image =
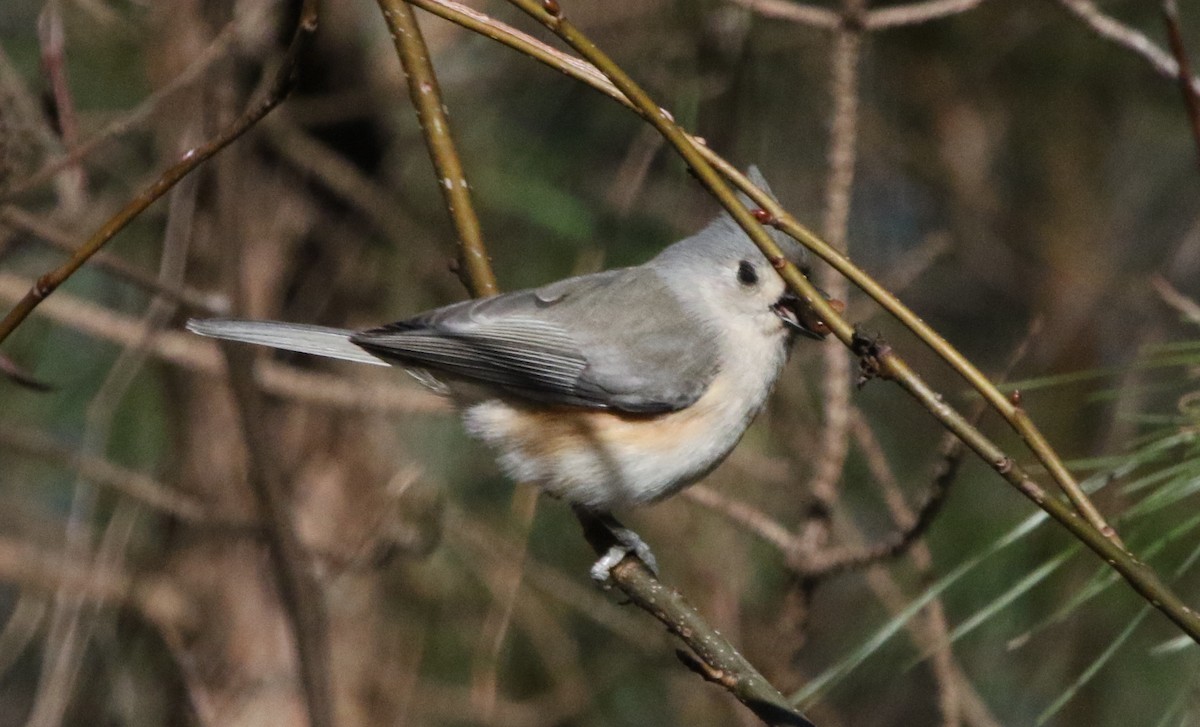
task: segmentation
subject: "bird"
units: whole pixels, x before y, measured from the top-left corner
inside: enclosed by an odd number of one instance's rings
[[[698,232],[669,246],[641,265],[566,278],[540,287],[454,303],[383,326],[359,330],[269,321],[226,319],[191,319],[186,328],[200,335],[362,363],[401,366],[432,390],[451,398],[461,413],[466,432],[493,449],[500,469],[514,481],[532,484],[607,527],[615,543],[591,568],[592,578],[605,583],[612,568],[631,552],[657,573],[655,558],[643,540],[613,517],[614,510],[660,501],[708,475],[730,452],[766,403],[798,336],[821,340],[829,331],[811,308],[789,290],[768,259],[726,211]],[[807,270],[805,248],[776,230],[768,230],[789,261]],[[771,193],[758,169],[751,166],[748,177],[762,190]]]

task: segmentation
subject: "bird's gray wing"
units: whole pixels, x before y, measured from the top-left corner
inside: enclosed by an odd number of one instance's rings
[[[687,315],[651,269],[630,268],[567,279],[536,290],[528,290],[454,304],[394,324],[353,334],[351,341],[372,354],[399,363],[498,388],[511,395],[547,403],[644,413],[671,411],[689,406],[702,394],[716,373],[717,363],[710,336],[699,321]]]

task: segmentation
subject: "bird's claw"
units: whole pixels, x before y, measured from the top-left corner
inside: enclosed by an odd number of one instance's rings
[[[642,538],[610,517],[603,519],[603,523],[616,541],[593,565],[590,570],[591,578],[601,584],[607,583],[611,576],[611,570],[628,555],[635,555],[657,578],[658,574],[657,561],[649,547]]]

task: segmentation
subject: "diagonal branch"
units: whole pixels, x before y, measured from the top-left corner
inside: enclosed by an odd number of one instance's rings
[[[972,10],[982,4],[985,0],[924,0],[907,4],[880,8],[869,11],[866,15],[864,25],[869,30],[879,30],[918,24],[959,14]]]
[[[28,317],[36,307],[76,272],[131,222],[182,179],[254,126],[289,95],[294,83],[299,53],[316,29],[316,0],[306,0],[301,10],[298,24],[280,65],[266,91],[259,100],[212,140],[185,153],[151,184],[132,199],[93,234],[64,264],[40,277],[34,285],[0,322],[0,344]]]
[[[1084,23],[1087,27],[1097,35],[1140,56],[1147,61],[1156,73],[1166,78],[1188,84],[1194,93],[1200,92],[1200,80],[1192,76],[1183,74],[1177,61],[1141,32],[1125,25],[1105,14],[1090,0],[1056,0],[1058,4]]]
[[[546,0],[542,6],[530,0],[509,0],[558,35],[602,71],[637,108],[641,116],[656,127],[687,162],[695,174],[773,264],[788,286],[799,295],[838,339],[853,349],[869,376],[895,381],[1016,489],[1052,517],[1124,577],[1136,591],[1200,644],[1200,615],[1187,606],[1155,572],[1127,551],[1099,515],[1054,453],[1034,446],[1040,434],[1027,419],[1019,421],[1017,404],[1004,396],[990,380],[881,286],[796,221],[781,206],[726,163],[715,165],[762,208],[760,216],[752,214],[718,175],[704,148],[688,135],[629,76],[572,25],[563,19],[557,0]],[[883,341],[864,338],[847,322],[794,265],[790,264],[759,222],[760,217],[801,242],[848,277],[887,308],[968,379],[1025,439],[1083,513],[1093,515],[1085,521],[1071,506],[1047,494],[1015,461],[953,408]]]
[[[781,261],[780,275],[811,306],[822,320],[839,322],[834,333],[849,346],[855,330],[825,302],[825,298],[793,266],[785,263],[778,248],[732,195],[725,196],[712,185],[725,189],[722,181],[698,171],[711,165],[769,214],[763,218],[810,249],[879,304],[959,373],[1024,438],[1077,508],[1087,516],[1089,524],[1106,537],[1117,538],[1053,450],[1044,444],[1045,440],[1030,419],[1019,416],[1018,408],[971,362],[880,283],[801,224],[769,196],[754,187],[743,173],[704,145],[703,141],[680,130],[674,142],[715,197],[728,209],[769,259]],[[594,65],[552,48],[485,15],[450,0],[408,0],[413,4],[515,49],[610,96],[662,130],[664,125],[676,129],[668,114],[643,95],[644,107],[634,103],[612,80],[605,77]],[[947,406],[938,398],[937,407]]]
[[[772,726],[815,727],[806,718],[787,702],[786,698],[755,669],[720,632],[707,623],[695,608],[676,590],[662,583],[637,558],[625,557],[610,573],[611,580],[633,603],[655,617],[691,649],[695,657],[678,652],[685,664],[705,678],[724,687],[765,723]],[[610,530],[581,516],[585,536],[598,555],[607,552],[614,543]]]

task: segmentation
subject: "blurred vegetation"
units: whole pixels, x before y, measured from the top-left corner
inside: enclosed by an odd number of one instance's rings
[[[1130,52],[1100,39],[1054,1],[1008,0],[918,25],[866,34],[860,68],[857,155],[849,228],[850,254],[986,371],[1001,371],[1036,319],[1041,326],[1009,377],[1058,451],[1098,487],[1097,500],[1131,545],[1198,607],[1198,328],[1150,282],[1158,275],[1186,300],[1200,297],[1200,173],[1179,89]],[[0,724],[303,724],[293,653],[245,483],[246,454],[227,385],[213,368],[138,352],[79,322],[97,310],[138,332],[154,295],[92,265],[73,278],[5,344],[3,354],[55,388],[43,394],[0,381]],[[731,697],[681,667],[659,625],[592,588],[585,573],[592,555],[562,503],[540,501],[517,596],[507,611],[523,540],[512,492],[486,452],[402,375],[277,355],[273,360],[306,373],[331,373],[387,400],[328,405],[275,391],[266,412],[302,539],[311,550],[329,611],[338,724],[703,725],[755,723]],[[1036,511],[983,465],[967,459],[946,505],[915,554],[820,582],[805,601],[782,553],[686,495],[624,517],[655,547],[664,574],[786,694],[859,660],[807,706],[818,725],[1164,725],[1200,725],[1200,653],[1060,529],[1047,524],[995,546]],[[354,326],[390,321],[465,295],[450,267],[455,241],[378,7],[363,0],[325,4],[316,41],[302,60],[299,89],[279,110],[113,240],[108,254],[165,281],[164,249],[186,256],[185,284],[244,316]],[[0,7],[0,273],[0,280],[26,285],[64,258],[6,212],[23,211],[79,243],[169,162],[237,115],[282,47],[293,8],[261,0],[134,2],[5,0]],[[498,277],[506,290],[645,259],[715,215],[717,208],[646,126],[610,100],[505,48],[436,19],[422,17]],[[737,165],[759,164],[785,206],[816,229],[825,213],[831,32],[762,17],[724,0],[560,1],[571,17],[685,124]],[[704,484],[795,531],[813,516],[807,484],[820,453],[823,368],[817,346],[801,341],[774,399],[734,455]],[[852,397],[911,506],[929,489],[942,431],[894,387],[875,381]],[[841,479],[831,545],[847,545],[854,529],[875,540],[895,530],[863,446],[853,442]],[[936,597],[950,631],[999,604],[953,643],[950,684],[894,613],[943,585]],[[865,331],[882,333],[957,404],[970,405],[959,381],[901,329],[852,295],[851,309]],[[37,18],[60,12],[77,139],[66,139],[41,56]],[[167,87],[146,118],[39,185],[25,180]],[[139,475],[206,512],[198,522],[170,514],[121,488]],[[1113,0],[1102,9],[1166,47],[1158,4]],[[543,39],[537,27],[503,2],[470,3]],[[1185,3],[1181,27],[1197,54],[1200,10]],[[1016,436],[986,417],[985,430],[1026,461]],[[169,303],[163,329],[205,312]],[[120,574],[137,585],[112,597],[95,595]],[[72,461],[76,452],[122,470],[106,475]],[[180,336],[177,345],[196,356],[212,355],[207,342]],[[896,635],[859,654],[864,642],[894,625]],[[194,83],[171,85],[194,63],[205,64]],[[64,576],[74,566],[92,585]]]

